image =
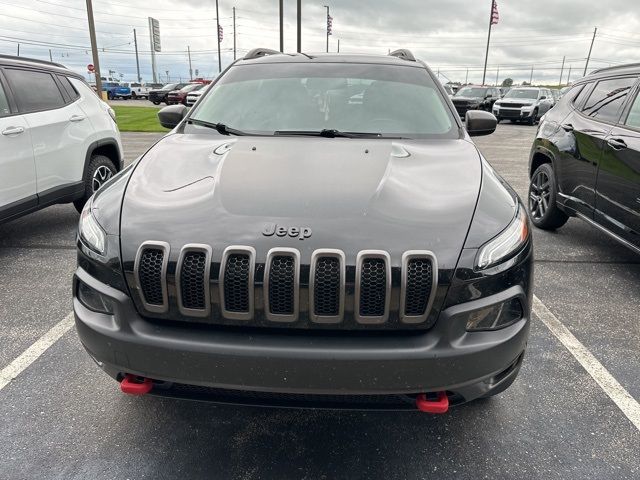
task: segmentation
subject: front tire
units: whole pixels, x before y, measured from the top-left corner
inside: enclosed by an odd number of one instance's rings
[[[152,103],[155,105],[159,105],[162,103],[159,101],[155,101],[155,99]]]
[[[536,109],[534,109],[530,118],[528,119],[527,124],[531,126],[535,125],[538,115],[538,110]]]
[[[131,97],[131,99],[136,100],[137,98],[137,94],[134,92],[132,92]]]
[[[80,212],[90,197],[98,190],[112,177],[117,173],[116,167],[115,166],[111,159],[103,155],[93,155],[89,164],[83,180],[85,188],[85,192],[83,196],[73,202],[76,209]]]
[[[569,217],[557,206],[557,187],[554,169],[550,163],[546,163],[539,166],[535,171],[531,177],[528,198],[528,204],[530,216],[533,224],[537,227],[546,230],[554,230],[561,227],[567,222]]]

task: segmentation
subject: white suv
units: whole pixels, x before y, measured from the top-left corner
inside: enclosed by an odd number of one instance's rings
[[[79,211],[90,196],[123,167],[121,140],[113,110],[97,96],[81,77],[58,64],[18,57],[0,55],[0,223],[53,204],[72,202]]]

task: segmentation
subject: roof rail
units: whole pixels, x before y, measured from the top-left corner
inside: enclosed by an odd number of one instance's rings
[[[35,63],[63,68],[67,68],[64,65],[54,62],[26,57],[15,56],[13,55],[0,54],[0,59],[5,59],[24,62]]]
[[[249,51],[243,58],[245,60],[253,59],[269,55],[273,55],[283,53],[276,50],[265,48],[256,48]]]
[[[416,59],[410,50],[406,49],[399,49],[389,53],[389,56],[394,56],[404,60],[411,61],[416,61]]]
[[[588,75],[605,72],[610,71],[614,71],[620,69],[632,68],[636,68],[640,67],[640,63],[629,63],[631,64],[626,64],[601,68],[591,71]]]

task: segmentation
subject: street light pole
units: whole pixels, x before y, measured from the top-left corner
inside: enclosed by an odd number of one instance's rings
[[[190,51],[190,47],[188,44],[188,54],[189,68],[190,80],[194,79],[193,78],[193,74],[191,58]]]
[[[136,30],[135,28],[133,29],[134,39],[135,52],[136,60],[137,76],[137,80],[140,84],[141,80],[140,69],[139,63],[138,50],[137,38],[136,34]]]
[[[562,85],[562,81],[564,69],[565,64],[566,56],[563,56],[563,58],[561,70],[559,85],[560,86]]]
[[[96,88],[98,96],[102,97],[102,84],[101,79],[97,44],[93,11],[92,6],[92,0],[86,0],[87,15],[88,19],[91,45],[94,69],[96,84]]]
[[[326,53],[330,52],[329,51],[329,25],[330,11],[329,6],[325,5],[324,6],[326,9]]]
[[[302,7],[301,3],[301,0],[297,0],[297,53],[301,53],[302,48],[301,29],[301,19],[302,21],[301,12]]]
[[[234,62],[236,59],[236,8],[234,5],[233,10],[233,54]]]
[[[284,31],[283,10],[283,0],[279,0],[279,25],[280,33],[279,31],[280,39],[280,51],[284,53]]]
[[[589,63],[593,47],[597,32],[597,27],[595,27],[589,51],[588,56],[586,60],[583,76],[586,76]]]
[[[217,35],[218,53],[219,73],[221,72],[221,59],[220,32],[219,13],[219,9],[218,0],[216,0],[216,14],[217,32],[216,30]]]

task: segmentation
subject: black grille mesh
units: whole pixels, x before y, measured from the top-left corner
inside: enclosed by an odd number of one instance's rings
[[[429,259],[417,258],[408,260],[407,267],[407,279],[405,305],[405,315],[418,316],[425,314],[432,287],[433,276],[432,264]]]
[[[387,276],[385,260],[378,258],[365,258],[362,263],[360,295],[359,308],[361,316],[381,316],[385,314],[385,308],[387,284]]]
[[[224,275],[224,296],[225,310],[232,312],[249,312],[249,294],[250,258],[248,254],[240,254],[236,253],[229,255],[226,263]]]
[[[321,316],[335,316],[339,315],[340,296],[340,259],[335,257],[321,257],[317,259],[314,280],[314,304],[313,306],[315,314]]]
[[[162,268],[164,257],[164,250],[156,248],[147,248],[142,251],[139,263],[139,269],[138,273],[140,282],[140,286],[146,303],[153,305],[163,305],[164,302],[162,284]]]
[[[296,266],[294,257],[287,255],[275,255],[271,261],[271,267],[269,273],[269,293],[268,291],[270,313],[280,315],[291,315],[294,313],[295,275],[295,270]]]
[[[206,256],[205,252],[191,251],[184,255],[180,276],[181,300],[184,307],[190,309],[200,309],[202,310],[206,308],[205,291],[206,286],[205,282]]]

